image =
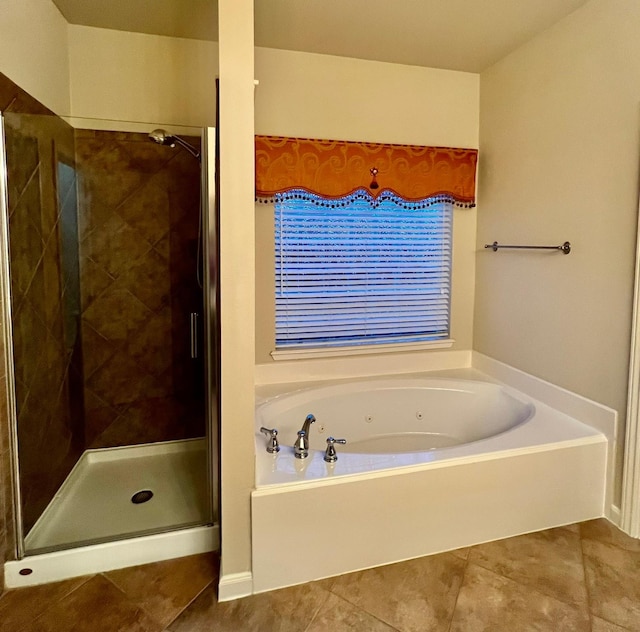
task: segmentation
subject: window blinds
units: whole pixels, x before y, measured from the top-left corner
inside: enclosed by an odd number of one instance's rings
[[[444,197],[413,203],[390,194],[381,195],[374,204],[368,196],[354,194],[335,201],[297,190],[275,197],[276,348],[282,349],[439,340],[449,338],[452,201]]]

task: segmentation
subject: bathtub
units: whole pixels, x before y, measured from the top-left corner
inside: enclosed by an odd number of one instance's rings
[[[603,516],[608,441],[601,432],[514,389],[491,380],[424,376],[358,380],[292,388],[282,384],[277,392],[258,393],[255,419],[256,487],[252,495],[253,591],[260,592],[529,532]],[[310,432],[310,451],[307,459],[294,458],[293,444],[307,414],[316,416]],[[271,455],[259,427],[277,428],[281,451]],[[323,459],[328,436],[347,440],[345,445],[336,445],[338,461],[330,464]]]
[[[532,419],[535,412],[534,404],[515,391],[494,383],[468,380],[437,378],[397,379],[372,379],[298,390],[262,401],[256,408],[256,452],[258,456],[257,486],[338,476],[425,463],[452,456],[452,451],[443,449],[484,441],[507,432]],[[307,414],[313,414],[317,420],[310,428],[310,457],[304,461],[292,459],[294,442]],[[277,428],[281,449],[275,457],[266,452],[266,436],[260,433],[260,427]],[[334,464],[326,464],[323,458],[328,436],[347,440],[345,445],[336,446],[339,460]]]

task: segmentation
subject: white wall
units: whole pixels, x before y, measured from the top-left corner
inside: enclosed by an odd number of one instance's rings
[[[0,71],[31,95],[57,114],[68,115],[70,111],[69,65],[68,54],[67,23],[51,0],[0,0]]]
[[[479,76],[475,74],[361,60],[291,51],[257,48],[255,62],[258,84],[255,101],[257,134],[423,145],[477,148],[479,133]],[[457,209],[454,213],[454,255],[452,279],[451,333],[456,342],[455,349],[472,349],[476,216],[476,210]],[[269,354],[274,348],[274,311],[273,214],[270,205],[256,205],[256,361],[263,364],[271,361]]]
[[[256,48],[256,78],[261,82],[256,91],[256,134],[264,134],[362,141],[476,148],[478,144],[478,100],[479,76],[475,74],[291,51]]]
[[[233,594],[238,578],[242,582],[251,569],[251,531],[250,494],[254,484],[254,304],[255,290],[254,267],[254,85],[253,0],[219,0],[220,92],[220,266],[219,278],[221,299],[220,314],[221,340],[221,566],[220,597],[225,598],[227,589]]]
[[[638,197],[638,167],[640,160],[640,4],[635,0],[594,0],[481,74],[480,158],[478,248],[474,348],[485,354],[616,409],[624,417],[626,395]],[[569,239],[573,247],[571,255],[483,251],[482,245],[496,240],[508,243],[559,244]]]
[[[215,123],[215,79],[218,73],[218,43],[128,32],[75,25],[69,25],[69,48],[71,87],[71,107],[75,126],[100,127],[99,120],[151,123],[172,126],[171,131],[177,132],[176,126],[212,127]]]

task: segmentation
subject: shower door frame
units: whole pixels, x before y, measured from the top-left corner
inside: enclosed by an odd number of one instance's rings
[[[202,240],[204,273],[203,278],[204,335],[205,355],[205,386],[206,426],[208,465],[207,469],[211,525],[219,524],[219,432],[220,406],[219,399],[220,387],[220,336],[218,310],[219,306],[219,286],[218,281],[219,259],[219,219],[217,181],[217,129],[212,127],[203,127],[202,132],[201,170],[202,178],[201,186],[203,231]]]
[[[6,410],[9,427],[9,447],[12,497],[5,500],[6,505],[11,504],[14,530],[14,549],[18,560],[25,557],[22,514],[22,500],[19,479],[19,457],[18,448],[17,415],[13,337],[11,279],[10,264],[8,196],[8,172],[6,150],[5,121],[3,112],[0,113],[0,268],[1,313],[4,342],[4,354],[7,406]]]

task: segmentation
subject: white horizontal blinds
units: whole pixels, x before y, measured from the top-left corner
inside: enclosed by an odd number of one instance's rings
[[[355,194],[334,203],[309,193],[298,192],[275,196],[276,275],[276,348],[339,346],[448,339],[449,327],[452,204],[445,200],[416,203],[409,203],[388,194],[374,208],[367,196]]]

